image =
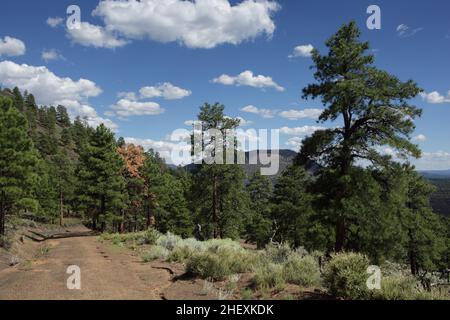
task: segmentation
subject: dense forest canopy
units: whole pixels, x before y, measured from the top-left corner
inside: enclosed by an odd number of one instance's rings
[[[71,120],[65,106],[37,106],[33,94],[16,88],[3,90],[0,96],[0,234],[5,235],[5,227],[12,216],[21,214],[63,225],[65,216],[81,216],[94,229],[121,233],[155,228],[160,231],[201,239],[220,238],[242,238],[263,248],[268,242],[288,243],[294,247],[302,246],[309,250],[320,250],[327,253],[345,250],[365,253],[376,263],[391,260],[409,264],[412,274],[424,271],[450,268],[450,220],[434,213],[428,200],[435,189],[407,163],[399,163],[379,152],[379,146],[389,145],[405,156],[420,156],[420,150],[410,140],[415,118],[421,116],[421,110],[407,102],[421,91],[413,81],[404,82],[374,66],[374,57],[367,53],[370,45],[359,40],[359,31],[353,22],[344,26],[327,41],[328,53],[313,52],[316,83],[307,86],[303,91],[305,97],[320,98],[325,107],[319,121],[334,123],[333,129],[318,131],[304,141],[295,162],[284,170],[275,184],[257,172],[248,176],[240,165],[201,164],[193,171],[168,166],[157,152],[127,143],[103,125],[93,128],[80,118]],[[239,120],[227,117],[224,105],[205,103],[197,114],[205,129],[216,129],[224,132],[239,126]],[[307,168],[312,162],[319,168],[312,174]],[[369,166],[359,166],[359,159],[369,161]]]

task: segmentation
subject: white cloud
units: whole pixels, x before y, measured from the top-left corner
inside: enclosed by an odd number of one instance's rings
[[[252,124],[253,124],[253,122],[245,119],[241,117],[237,116],[239,117],[235,117],[240,120],[240,126],[243,127],[248,126]]]
[[[60,60],[65,58],[55,49],[51,49],[49,50],[43,50],[41,54],[41,58],[45,61],[47,62],[53,60]]]
[[[168,100],[182,99],[183,98],[191,95],[193,93],[189,90],[183,89],[175,86],[167,82],[157,86],[147,86],[140,89],[140,94],[142,98],[150,98],[161,97]]]
[[[257,107],[252,105],[249,105],[242,108],[241,109],[242,112],[256,114],[264,118],[273,118],[277,112],[277,110],[266,109],[262,109],[258,108]]]
[[[147,116],[158,115],[164,113],[165,111],[158,103],[152,102],[140,102],[124,99],[120,99],[116,104],[111,107],[114,111],[116,115],[122,118],[126,118],[132,116]]]
[[[413,137],[413,141],[421,142],[425,142],[427,139],[427,137],[426,136],[422,134],[418,134],[417,136]]]
[[[416,166],[418,170],[448,170],[450,167],[450,153],[443,151],[439,151],[435,152],[423,152],[422,158],[418,159],[413,159],[412,161]]]
[[[289,139],[288,140],[285,144],[292,149],[292,150],[297,151],[301,148],[304,137],[293,137]]]
[[[224,74],[212,80],[213,83],[217,83],[225,85],[248,86],[258,88],[273,88],[281,92],[285,91],[285,89],[277,84],[271,77],[260,75],[254,75],[252,71],[247,70],[236,76],[231,76]]]
[[[5,36],[4,39],[0,38],[0,56],[4,55],[5,56],[11,56],[9,57],[24,55],[26,51],[26,47],[23,41],[20,40],[9,36]]]
[[[307,118],[312,119],[316,119],[320,116],[323,111],[322,109],[312,108],[308,108],[303,110],[298,110],[292,109],[287,111],[283,111],[279,113],[279,116],[286,118],[290,120],[295,120]]]
[[[131,92],[119,92],[117,95],[118,98],[124,98],[128,100],[135,101],[139,100],[136,94],[137,93]]]
[[[172,163],[172,159],[171,155],[173,150],[184,151],[187,155],[191,149],[191,145],[184,143],[174,142],[163,140],[142,139],[130,137],[125,138],[126,143],[130,143],[142,146],[146,150],[153,149],[154,151],[159,152],[160,156],[165,159],[167,163]]]
[[[410,37],[423,30],[424,29],[423,27],[419,27],[414,29],[411,29],[408,25],[404,24],[401,24],[396,28],[397,34],[400,37],[406,38],[404,37]]]
[[[67,34],[70,39],[75,43],[80,44],[84,46],[91,46],[97,48],[105,48],[112,49],[124,46],[129,42],[119,38],[114,34],[108,30],[100,26],[93,25],[87,22],[81,22],[79,28],[67,29]]]
[[[142,0],[140,1],[101,1],[98,5],[93,14],[102,18],[107,30],[118,33],[129,39],[148,39],[164,43],[177,42],[191,48],[212,48],[225,43],[236,45],[246,40],[252,39],[264,34],[271,38],[275,30],[275,24],[271,17],[280,7],[275,1],[263,0],[246,0],[234,5],[227,0],[196,0],[192,1],[174,0]]]
[[[59,17],[49,17],[46,21],[46,22],[50,27],[55,28],[61,25],[62,25],[63,21],[64,21],[63,18]]]
[[[420,94],[424,101],[425,101],[428,103],[433,104],[450,103],[450,90],[447,94],[447,96],[444,96],[439,93],[440,92],[434,91],[430,93],[423,92]]]
[[[26,90],[34,95],[39,105],[63,105],[67,107],[69,112],[72,117],[78,116],[85,117],[90,125],[94,125],[103,123],[112,129],[117,129],[117,126],[110,120],[99,117],[95,109],[88,104],[88,98],[100,95],[102,91],[94,82],[86,79],[80,79],[75,81],[67,77],[63,78],[58,76],[43,66],[37,67],[24,64],[20,65],[10,61],[2,61],[0,64],[0,84],[9,87],[18,87],[22,90]]]
[[[297,127],[292,128],[290,127],[284,127],[280,128],[280,133],[287,135],[291,135],[300,136],[304,137],[312,134],[316,131],[325,129],[324,127],[316,126],[311,126],[305,125],[307,126]]]
[[[290,57],[288,58],[306,57],[310,57],[312,56],[312,52],[314,48],[311,44],[306,44],[308,45],[300,45],[294,48],[293,53],[287,57]]]
[[[237,116],[239,117],[233,117],[225,116],[225,118],[232,119],[236,119],[240,120],[240,122],[239,126],[242,127],[248,126],[252,124],[253,124],[253,122],[248,120],[245,120],[244,118]]]

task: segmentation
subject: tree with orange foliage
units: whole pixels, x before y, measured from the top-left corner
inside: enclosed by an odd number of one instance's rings
[[[125,144],[118,147],[117,151],[124,161],[124,166],[122,171],[122,175],[125,179],[126,183],[127,197],[127,204],[126,209],[123,209],[122,213],[122,217],[119,227],[118,225],[119,232],[124,232],[126,226],[129,231],[136,231],[141,229],[142,224],[143,202],[145,191],[144,181],[140,174],[140,170],[144,163],[144,151],[142,147],[131,144]]]

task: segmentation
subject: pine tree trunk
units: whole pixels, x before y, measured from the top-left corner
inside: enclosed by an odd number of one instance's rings
[[[213,208],[213,212],[212,216],[213,220],[213,237],[216,238],[218,237],[218,221],[217,202],[217,179],[215,175],[213,178],[213,197],[212,202]]]
[[[340,252],[344,249],[347,229],[345,220],[344,216],[345,212],[342,212],[339,207],[337,214],[336,226],[335,231],[336,232],[335,239],[335,251]],[[349,174],[350,169],[352,161],[351,158],[351,151],[344,140],[342,153],[341,155],[340,172],[341,178]],[[343,185],[337,197],[338,201],[336,202],[339,203],[346,196],[347,190],[346,192],[347,185]],[[349,125],[346,120],[346,129]]]
[[[101,204],[100,217],[102,218],[101,227],[101,232],[104,232],[105,228],[105,223],[104,219],[105,211],[106,203],[105,205],[106,200],[105,199],[105,195],[102,195],[101,198]]]
[[[63,197],[63,193],[64,192],[60,191],[60,226],[62,227],[64,223],[64,214]]]
[[[5,203],[5,199],[4,192],[3,190],[1,195],[0,202],[0,236],[4,235],[5,233],[5,224],[6,216]]]
[[[410,239],[410,246],[408,254],[409,256],[409,260],[410,264],[411,274],[415,276],[418,273],[417,256],[414,243],[414,238],[412,234],[412,230],[408,230],[408,234]]]

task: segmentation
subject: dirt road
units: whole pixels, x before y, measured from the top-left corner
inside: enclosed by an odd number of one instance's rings
[[[42,245],[35,260],[0,272],[0,300],[19,299],[49,299],[53,300],[68,299],[136,299],[140,300],[161,299],[162,292],[172,285],[171,275],[167,270],[156,268],[150,264],[143,264],[139,257],[129,250],[98,241],[96,237],[80,237],[45,241]],[[70,275],[66,273],[67,268],[72,265],[79,266],[81,271],[81,290],[68,290],[67,285],[67,280]]]

